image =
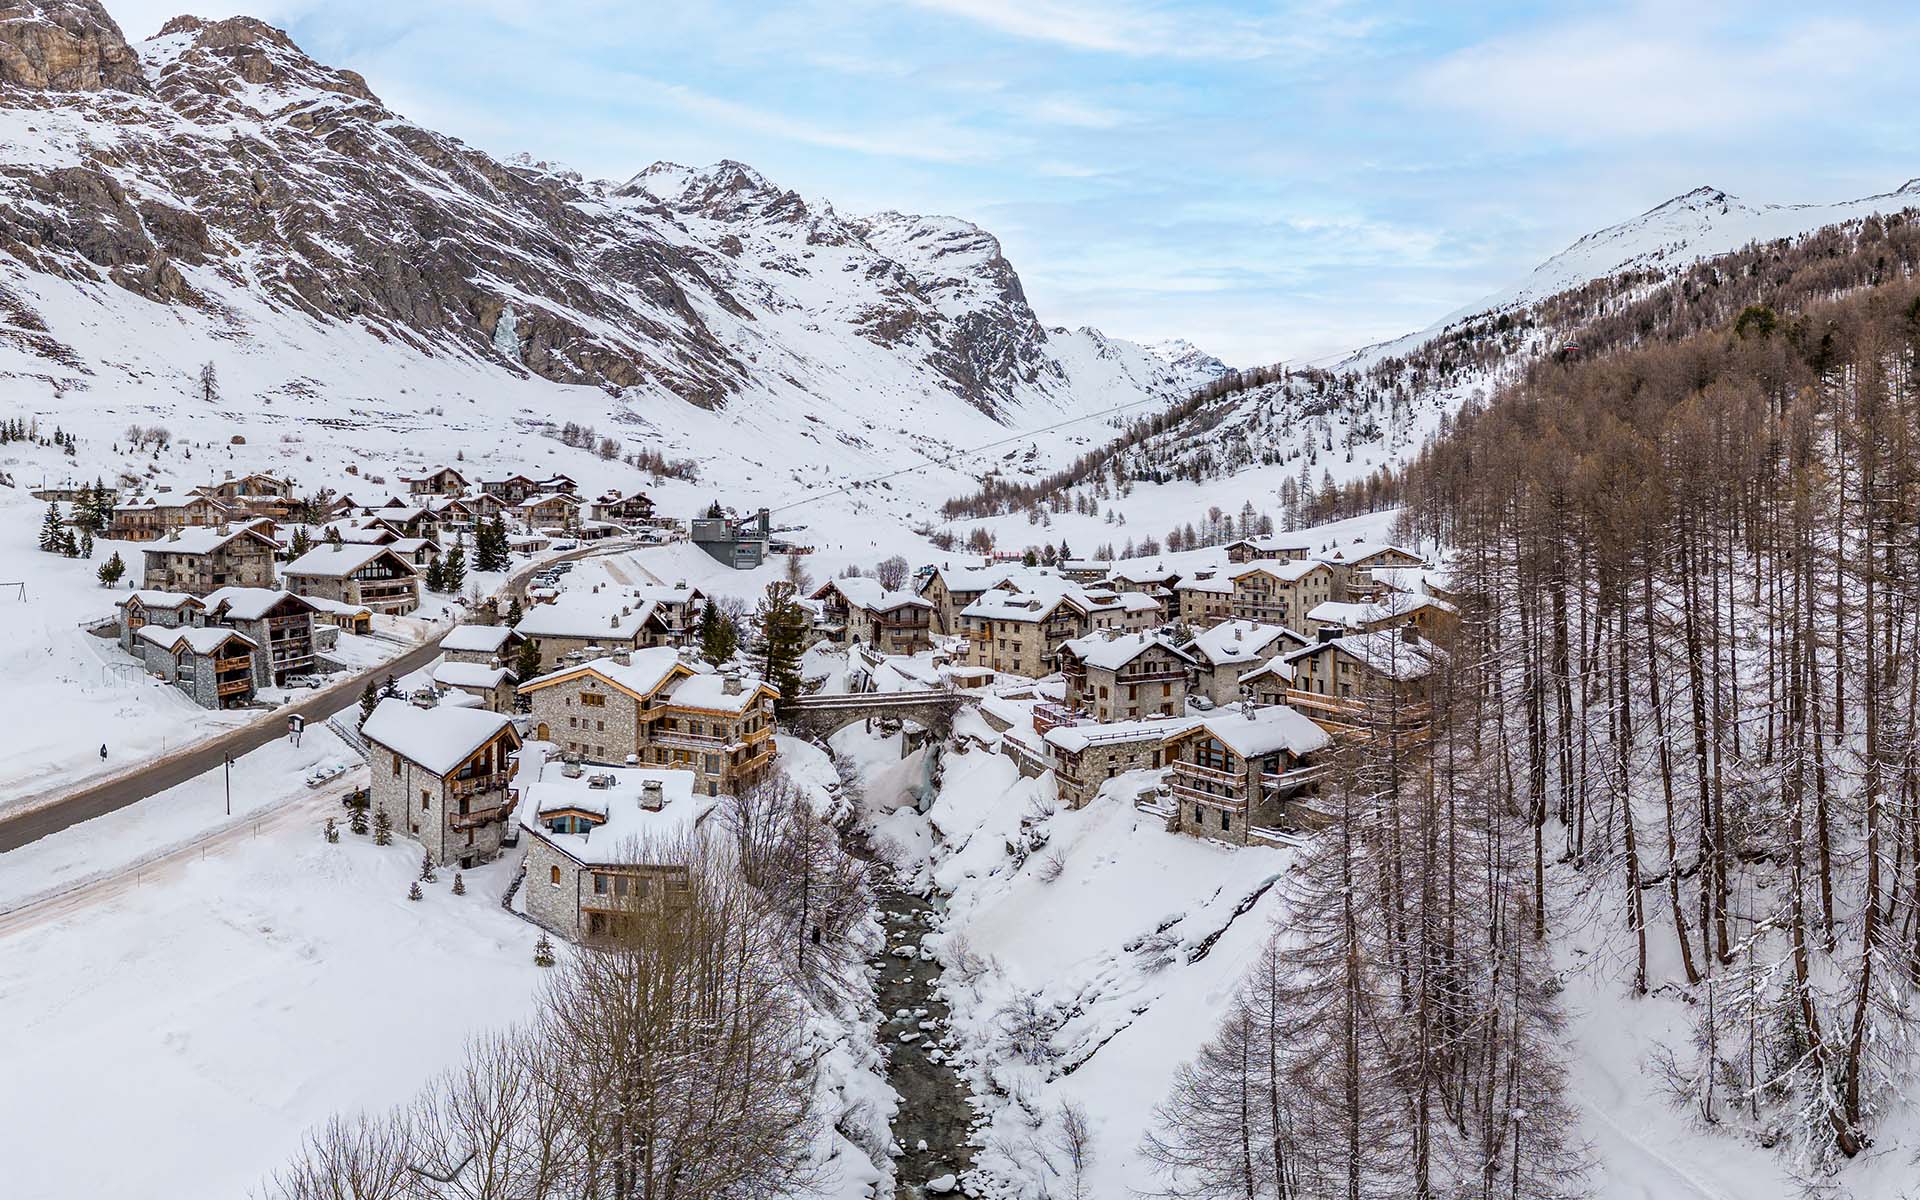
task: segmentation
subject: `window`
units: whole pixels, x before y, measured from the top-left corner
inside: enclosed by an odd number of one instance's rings
[[[1226,812],[1222,810],[1221,817],[1221,827],[1224,832],[1230,829],[1230,815]]]
[[[551,886],[558,887],[561,885],[561,870],[558,865],[550,866],[550,877],[549,881]]]
[[[613,877],[615,896],[624,897],[628,894],[630,882],[628,876],[621,875]]]
[[[601,873],[595,873],[593,876],[593,890],[595,894],[605,895],[608,890],[609,877]]]
[[[401,758],[397,753],[392,756],[392,772],[393,776],[398,777],[402,771]]]
[[[604,731],[605,727],[604,720],[598,720],[596,723],[596,731]]]
[[[422,811],[430,811],[431,805],[430,794],[427,790],[422,790],[421,795],[421,807]]]
[[[604,694],[594,693],[583,693],[580,698],[583,706],[596,707],[605,707],[605,698]]]

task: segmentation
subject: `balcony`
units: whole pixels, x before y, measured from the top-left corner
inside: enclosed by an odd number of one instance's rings
[[[250,675],[252,668],[252,660],[250,656],[216,659],[215,664],[215,672],[222,675],[230,673],[245,672]]]
[[[448,818],[449,827],[456,830],[466,830],[478,828],[490,823],[507,820],[516,807],[514,802],[510,801],[506,803],[482,809],[472,810],[464,814],[451,814]]]
[[[681,731],[656,731],[649,738],[650,743],[657,746],[685,749],[703,752],[716,751],[730,744],[728,740],[717,736],[701,734],[694,734]]]
[[[448,793],[454,797],[469,797],[476,794],[505,789],[511,775],[507,770],[464,777],[457,777],[448,781]]]
[[[1243,776],[1185,761],[1177,761],[1173,766],[1170,787],[1176,797],[1224,808],[1243,810],[1246,806],[1247,783]]]
[[[246,694],[252,690],[252,682],[250,678],[218,683],[216,690],[217,697],[225,698],[230,696]]]
[[[1116,682],[1121,685],[1128,685],[1183,681],[1189,677],[1187,671],[1183,668],[1150,671],[1130,674],[1124,673],[1115,676]]]

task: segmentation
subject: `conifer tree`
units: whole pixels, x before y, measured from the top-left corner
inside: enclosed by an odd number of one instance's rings
[[[536,966],[551,967],[555,965],[554,946],[544,932],[538,938],[534,947],[533,960]]]
[[[430,851],[423,851],[423,855],[419,877],[420,881],[429,883],[437,881],[437,875]]]
[[[50,501],[42,525],[38,543],[41,550],[49,552],[57,552],[60,546],[60,536],[63,530],[57,502]]]
[[[769,584],[758,612],[762,678],[780,692],[779,705],[783,710],[802,693],[799,667],[805,632],[805,610],[794,601],[794,584],[782,579]]]
[[[732,659],[738,649],[738,632],[732,620],[713,603],[709,602],[703,607],[698,628],[698,635],[702,657],[711,664],[718,666]]]
[[[457,594],[465,582],[467,566],[463,548],[457,542],[449,552],[441,566],[441,590],[450,594]]]
[[[430,592],[445,592],[445,574],[441,558],[436,556],[428,563],[424,576],[424,587]]]
[[[423,895],[419,881],[411,882],[407,896],[408,901],[418,901],[422,899]]]
[[[360,703],[360,715],[357,727],[363,729],[365,724],[379,703],[380,696],[373,682],[369,680],[362,692]]]
[[[83,529],[78,546],[78,556],[91,559],[94,550],[93,535],[91,530]]]
[[[465,895],[466,891],[462,873],[456,872],[452,884],[451,890],[452,894],[458,896]]]
[[[289,542],[288,553],[290,560],[298,559],[312,550],[312,539],[305,525],[300,525],[295,527]]]
[[[70,527],[63,527],[60,531],[58,546],[60,553],[69,558],[78,557],[80,552],[80,547]]]
[[[516,657],[513,668],[515,675],[523,682],[541,674],[541,651],[532,639],[526,639],[521,645]]]
[[[103,586],[110,588],[116,586],[125,573],[125,564],[116,550],[98,569],[97,575]]]
[[[354,834],[363,836],[368,834],[368,827],[367,807],[357,804],[350,807],[349,828]]]
[[[374,845],[379,846],[386,846],[392,844],[392,822],[390,817],[383,808],[374,813],[372,824]]]
[[[333,844],[339,842],[339,832],[335,818],[329,816],[324,823],[323,835],[327,843]]]
[[[503,623],[510,627],[515,626],[524,618],[524,608],[518,596],[514,596],[510,600]]]

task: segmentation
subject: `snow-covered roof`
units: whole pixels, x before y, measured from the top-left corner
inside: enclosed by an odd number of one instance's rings
[[[1079,590],[1074,596],[1088,611],[1110,611],[1135,612],[1158,611],[1163,605],[1151,594],[1136,591],[1118,592],[1097,588]]]
[[[667,694],[667,701],[673,705],[734,714],[745,712],[765,693],[778,693],[756,677],[741,677],[737,692],[729,694],[726,689],[726,677],[716,673],[702,673],[683,678],[674,683]]]
[[[291,592],[281,589],[227,586],[216,590],[205,597],[205,604],[209,612],[216,612],[224,607],[226,615],[239,620],[256,620],[265,617],[267,613],[288,599],[310,608],[309,602]]]
[[[816,590],[812,598],[822,599],[829,590],[834,590],[844,597],[850,606],[881,613],[889,612],[908,607],[933,609],[932,603],[913,593],[884,588],[877,580],[864,577],[849,577],[829,581]]]
[[[684,667],[677,650],[671,647],[653,647],[632,652],[627,663],[621,663],[611,657],[598,658],[580,665],[550,672],[526,681],[522,686],[522,691],[534,691],[568,677],[590,672],[630,692],[643,697],[652,695],[674,672],[676,667]]]
[[[1241,684],[1247,684],[1269,675],[1279,680],[1290,683],[1295,676],[1291,665],[1285,658],[1275,657],[1244,673],[1239,675],[1237,681]]]
[[[1446,658],[1445,652],[1426,640],[1408,641],[1398,629],[1384,629],[1372,632],[1354,633],[1316,642],[1284,656],[1289,664],[1310,656],[1338,649],[1373,670],[1394,680],[1405,681],[1424,677]]]
[[[159,552],[185,554],[209,554],[237,540],[248,538],[260,541],[271,547],[276,545],[265,531],[265,524],[258,525],[250,522],[237,525],[219,526],[190,526],[168,534],[164,539],[146,544],[144,548],[148,553]]]
[[[1279,653],[1278,645],[1290,632],[1284,626],[1237,619],[1222,622],[1196,635],[1190,648],[1197,657],[1212,666],[1245,664]]]
[[[961,611],[961,616],[970,618],[1032,622],[1042,621],[1064,602],[1063,594],[1040,595],[988,589]]]
[[[1255,708],[1249,715],[1238,710],[1212,714],[1193,723],[1203,729],[1243,758],[1257,758],[1284,750],[1298,756],[1314,752],[1330,744],[1332,739],[1321,727],[1289,706],[1271,705]]]
[[[1163,582],[1179,575],[1180,571],[1161,561],[1115,563],[1108,576],[1115,581],[1133,583]]]
[[[1193,662],[1192,656],[1187,652],[1169,643],[1157,632],[1123,634],[1116,637],[1089,637],[1070,640],[1063,643],[1061,648],[1095,669],[1117,670],[1153,648],[1163,648],[1184,661]]]
[[[1044,736],[1044,740],[1050,745],[1067,752],[1076,753],[1094,745],[1152,740],[1157,741],[1191,728],[1200,723],[1201,717],[1166,717],[1100,724],[1091,724],[1053,727]]]
[[[372,615],[372,610],[366,606],[317,597],[301,596],[300,598],[320,612],[355,617]]]
[[[478,709],[453,706],[420,707],[400,698],[382,699],[362,728],[365,739],[413,762],[433,774],[443,776],[458,768],[475,751],[513,724],[508,716]]]
[[[1434,595],[1435,589],[1450,590],[1451,582],[1448,572],[1443,569],[1424,567],[1375,567],[1370,569],[1370,576],[1373,582],[1397,591],[1417,595]]]
[[[1307,613],[1307,620],[1322,625],[1333,625],[1352,630],[1361,630],[1408,616],[1419,610],[1429,608],[1448,614],[1457,614],[1457,607],[1435,597],[1390,591],[1380,602],[1322,602]]]
[[[372,545],[335,544],[322,544],[283,567],[283,576],[302,576],[335,578],[348,576],[386,555],[409,574],[413,573],[412,565],[388,546]]]
[[[189,626],[163,627],[149,624],[141,627],[137,634],[141,639],[171,650],[184,642],[194,654],[203,656],[214,653],[230,640],[241,642],[251,650],[258,648],[258,644],[252,639],[230,628]]]
[[[670,585],[637,585],[626,590],[635,599],[668,605],[682,605],[703,597],[704,593],[682,581]]]
[[[1375,556],[1387,553],[1399,553],[1419,562],[1424,562],[1423,556],[1413,550],[1394,545],[1382,543],[1356,542],[1343,546],[1332,547],[1318,556],[1322,560],[1332,562],[1356,563]]]
[[[169,609],[187,606],[204,607],[203,602],[190,594],[148,589],[140,589],[129,593],[124,597],[116,602],[116,607],[123,607],[136,600],[145,608]]]
[[[433,668],[432,677],[435,682],[449,687],[490,689],[498,687],[502,682],[516,678],[510,669],[489,667],[483,664],[468,662],[444,662]]]
[[[595,595],[589,592],[571,591],[552,604],[534,606],[513,629],[524,637],[601,638],[634,639],[659,607],[651,602],[634,603],[633,598],[610,592]]]
[[[521,795],[519,814],[523,828],[584,865],[616,866],[648,862],[648,846],[677,842],[692,833],[717,806],[718,800],[694,795],[695,776],[689,771],[627,767],[589,767],[578,777],[568,778],[556,764],[548,763],[537,780],[515,779],[513,786]],[[584,812],[600,821],[589,833],[554,833],[541,820],[542,813]],[[642,806],[647,781],[658,782],[662,804],[657,812]],[[595,780],[611,781],[611,786],[594,787]]]
[[[1229,546],[1245,546],[1262,555],[1274,554],[1296,550],[1310,553],[1313,544],[1311,539],[1299,534],[1265,535],[1243,538],[1229,544]]]
[[[1289,561],[1263,559],[1230,565],[1221,570],[1227,578],[1237,580],[1256,572],[1264,572],[1284,583],[1295,582],[1316,571],[1329,568],[1327,563],[1313,559]]]
[[[497,653],[508,640],[515,635],[515,628],[503,625],[462,624],[455,627],[446,634],[440,643],[442,651],[451,651],[475,653]]]
[[[1231,577],[1212,573],[1205,577],[1191,576],[1182,578],[1174,587],[1175,591],[1230,595],[1234,589]]]

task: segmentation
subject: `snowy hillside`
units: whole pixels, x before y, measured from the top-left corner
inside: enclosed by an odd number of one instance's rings
[[[441,457],[564,469],[591,487],[639,482],[632,471],[568,449],[548,462],[529,436],[543,422],[583,424],[635,448],[703,463],[699,488],[667,498],[669,513],[722,493],[731,503],[779,502],[819,487],[947,459],[958,449],[1118,406],[1159,407],[1220,367],[1204,353],[1164,354],[1088,331],[1048,330],[1028,306],[1018,276],[990,234],[957,219],[890,214],[851,220],[729,161],[700,171],[659,163],[623,184],[596,182],[525,155],[502,163],[390,111],[359,75],[314,62],[280,32],[252,19],[174,19],[155,38],[132,48],[95,0],[29,0],[0,29],[0,356],[6,413],[79,433],[76,471],[111,476],[126,468],[113,443],[130,423],[167,425],[177,436],[245,437],[221,466],[289,470],[304,489],[367,487],[366,478]],[[949,495],[978,473],[960,462],[919,484],[927,496]],[[199,483],[204,470],[160,462],[154,483]],[[212,399],[195,382],[210,361],[220,384]]]

